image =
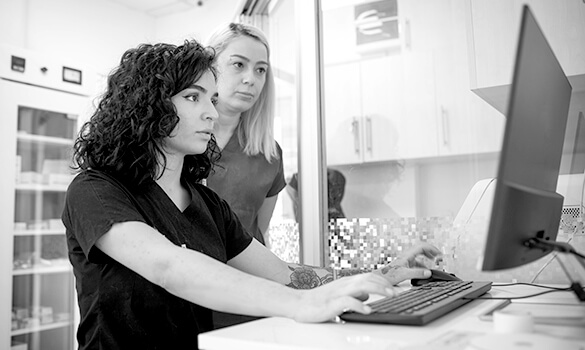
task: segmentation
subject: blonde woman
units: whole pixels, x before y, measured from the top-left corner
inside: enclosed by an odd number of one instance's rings
[[[219,100],[216,107],[219,115],[214,132],[222,156],[207,180],[207,185],[228,202],[250,234],[263,244],[268,245],[268,226],[277,201],[278,194],[286,185],[283,171],[282,150],[274,138],[273,126],[274,116],[274,80],[269,60],[270,50],[266,37],[262,31],[255,27],[249,25],[230,23],[218,29],[210,38],[207,44],[215,49],[217,58]]]

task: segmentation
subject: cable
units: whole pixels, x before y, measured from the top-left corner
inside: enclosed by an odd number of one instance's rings
[[[554,251],[552,256],[537,272],[530,282],[530,283],[534,283],[535,281],[548,265],[556,258],[557,258],[558,252],[556,251]],[[567,240],[567,244],[571,242],[574,236],[572,236]]]
[[[570,287],[566,287],[568,288],[560,289],[555,289],[544,291],[542,292],[529,295],[514,297],[481,297],[467,298],[463,298],[461,299],[470,300],[509,300],[524,299],[542,295],[550,293],[565,291],[572,291],[574,290]]]
[[[576,251],[574,251],[571,253],[582,259],[585,259],[585,255],[582,254]]]
[[[531,283],[523,282],[516,282],[512,283],[505,283],[499,284],[501,283],[496,284],[492,284],[493,287],[504,287],[516,285],[526,285],[534,287],[543,288],[554,290],[563,291],[567,290],[568,287],[562,288],[543,285]]]
[[[583,223],[585,215],[584,203],[585,195],[585,171],[583,174],[583,179],[581,191],[581,194],[579,210],[578,225],[579,223],[578,228],[581,233],[583,233],[584,227],[583,228]],[[580,258],[585,260],[585,256],[581,254],[576,251],[572,252]],[[579,117],[582,121],[583,117],[583,113],[582,110],[579,114]],[[574,236],[575,232],[571,238],[571,240]]]

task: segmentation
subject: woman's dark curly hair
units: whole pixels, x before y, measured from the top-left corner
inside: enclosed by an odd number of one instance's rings
[[[197,41],[186,41],[180,46],[165,44],[143,44],[124,53],[119,66],[108,76],[107,88],[90,120],[83,125],[74,145],[74,168],[80,170],[93,169],[103,171],[112,175],[128,185],[140,185],[149,179],[155,179],[159,169],[165,169],[166,159],[162,150],[163,139],[169,136],[179,120],[175,106],[171,101],[171,97],[187,88],[205,73],[211,71],[216,78],[216,72],[213,66],[215,55],[213,49],[203,47]],[[220,158],[213,136],[204,154],[185,156],[182,178],[198,181],[208,176],[214,163]]]

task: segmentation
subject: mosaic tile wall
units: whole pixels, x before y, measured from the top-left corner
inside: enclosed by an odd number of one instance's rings
[[[275,224],[271,223],[269,230],[269,247],[272,252],[284,261],[294,263],[299,263],[300,259],[299,257],[300,247],[299,242],[300,238],[299,234],[298,223],[294,222],[280,222]]]
[[[331,267],[336,269],[345,268],[379,268],[406,249],[419,242],[428,242],[440,248],[443,253],[443,259],[436,268],[443,269],[467,280],[487,280],[497,282],[509,282],[513,281],[543,283],[568,283],[568,279],[557,259],[551,260],[552,254],[519,268],[494,272],[482,272],[477,268],[478,258],[482,253],[485,239],[485,222],[468,223],[464,226],[454,226],[452,217],[434,217],[432,218],[370,219],[340,219],[330,222],[330,234],[329,243]],[[579,252],[585,252],[585,235],[573,235],[560,231],[557,240],[566,242],[570,240],[570,244]],[[585,271],[577,264],[575,258],[562,259],[573,276],[582,276]]]
[[[436,268],[443,269],[467,280],[487,280],[497,282],[512,282],[557,283],[564,284],[568,283],[568,279],[558,259],[552,259],[552,254],[519,268],[494,272],[482,272],[477,268],[478,258],[483,252],[485,237],[485,222],[471,222],[464,225],[453,225],[453,219],[449,217],[437,217],[419,218],[411,217],[396,219],[371,219],[365,218],[332,220],[329,225],[329,263],[334,269],[351,268],[360,268],[373,269],[381,267],[410,247],[419,242],[428,242],[438,247],[443,253],[443,258]],[[270,225],[270,249],[284,261],[299,263],[299,235],[298,224],[294,222],[284,222]],[[585,253],[585,235],[560,231],[557,240],[570,243],[578,252]],[[580,277],[585,284],[585,270],[577,264],[574,258],[561,259],[574,277]]]
[[[329,225],[330,233],[329,242],[331,266],[336,269],[349,268],[360,268],[373,269],[382,267],[405,250],[417,243],[422,241],[432,243],[447,235],[451,226],[452,219],[446,218],[422,218],[379,219],[358,218],[354,219],[341,219],[331,220]]]

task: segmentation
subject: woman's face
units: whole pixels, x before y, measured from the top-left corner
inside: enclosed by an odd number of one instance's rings
[[[267,48],[259,41],[250,37],[244,36],[240,36],[229,43],[224,50],[218,55],[217,62],[219,74],[218,84],[219,98],[218,110],[223,113],[241,113],[250,109],[257,100],[265,84],[268,65],[268,55]]]
[[[177,110],[179,121],[171,133],[171,135],[165,139],[165,150],[171,154],[177,154],[181,156],[204,153],[213,132],[214,124],[218,117],[215,107],[217,103],[218,94],[214,75],[208,71],[202,75],[200,79],[187,88],[172,97],[171,100]]]

